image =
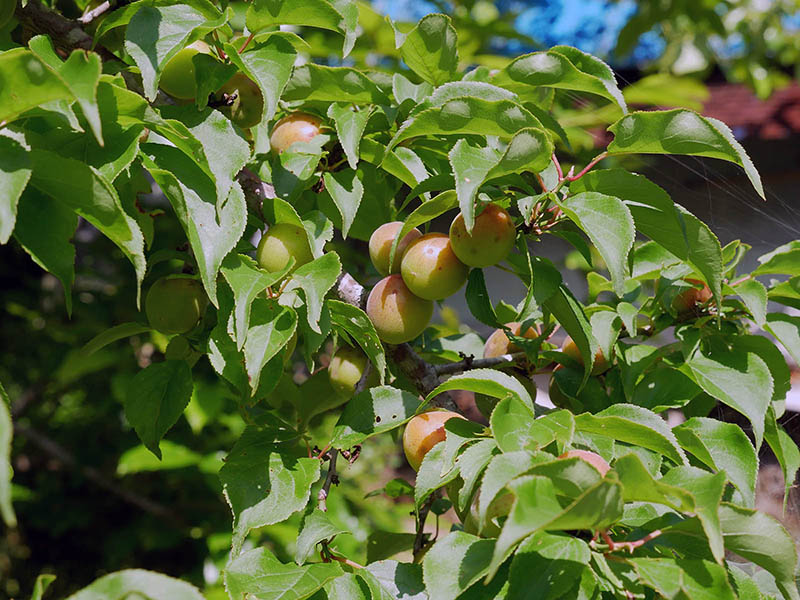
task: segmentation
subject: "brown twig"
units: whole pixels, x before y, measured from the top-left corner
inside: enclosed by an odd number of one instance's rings
[[[655,530],[638,540],[626,542],[616,542],[612,540],[608,534],[607,530],[604,530],[599,533],[608,547],[608,552],[614,552],[620,550],[627,550],[630,554],[637,548],[642,546],[651,540],[661,535],[662,531],[660,530]]]
[[[518,353],[506,354],[496,357],[480,359],[469,358],[459,362],[435,365],[434,369],[437,375],[447,375],[480,368],[490,368],[514,364],[517,361],[525,359],[526,355],[523,351]]]
[[[330,489],[331,485],[338,482],[338,478],[336,474],[336,464],[339,451],[336,449],[332,449],[329,453],[330,458],[329,465],[329,469],[324,483],[318,494],[318,505],[320,510],[324,512],[327,511],[327,506],[326,502]]]
[[[179,515],[161,504],[122,487],[108,479],[93,467],[80,465],[76,457],[65,448],[44,434],[30,427],[15,423],[14,428],[15,435],[23,436],[43,451],[64,464],[78,471],[85,477],[102,488],[144,511],[159,517],[176,526],[182,527],[182,520]]]
[[[251,33],[242,46],[238,49],[238,53],[240,54],[244,51],[254,38],[255,33]]]
[[[416,562],[419,557],[420,552],[423,550],[426,544],[426,537],[424,533],[424,528],[426,520],[436,496],[436,492],[434,492],[426,499],[419,511],[417,517],[417,522],[415,538],[413,548],[414,561]]]

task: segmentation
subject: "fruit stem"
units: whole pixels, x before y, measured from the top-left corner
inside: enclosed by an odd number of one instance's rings
[[[561,165],[555,153],[552,154],[552,159],[553,163],[555,166],[559,181],[563,180],[564,179],[563,172]]]
[[[251,33],[242,46],[238,49],[238,53],[241,54],[247,47],[254,38],[255,33]]]
[[[566,180],[571,182],[579,179],[589,171],[597,164],[608,156],[608,152],[602,152],[589,162],[584,169],[575,175],[567,175]]]

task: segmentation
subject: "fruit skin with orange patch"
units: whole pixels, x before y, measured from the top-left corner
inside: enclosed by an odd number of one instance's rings
[[[367,299],[366,312],[373,324],[381,340],[390,344],[399,344],[413,340],[425,330],[433,314],[433,303],[429,300],[422,299],[412,293],[408,288],[399,274],[386,276],[374,286]]]
[[[375,230],[369,240],[369,252],[372,263],[378,272],[383,276],[400,272],[402,258],[408,246],[415,240],[422,236],[421,232],[416,228],[411,229],[398,244],[395,253],[394,259],[390,269],[389,262],[392,245],[403,225],[401,221],[394,221],[382,225]]]
[[[572,458],[578,458],[588,463],[592,466],[604,477],[611,467],[602,457],[595,453],[587,450],[573,449],[562,454],[558,457],[559,459]]]
[[[513,247],[516,237],[516,230],[510,214],[503,208],[495,204],[489,204],[475,219],[471,234],[467,232],[463,214],[459,214],[452,222],[449,232],[449,236],[454,252],[461,262],[471,267],[484,268],[498,263],[506,258]]]
[[[679,316],[685,316],[697,312],[697,307],[709,301],[713,295],[706,283],[701,280],[690,278],[684,280],[694,286],[679,293],[672,301],[672,307]]]
[[[320,118],[310,114],[301,112],[297,112],[286,116],[281,119],[273,126],[270,138],[270,144],[271,150],[279,154],[287,150],[296,142],[308,142],[321,132],[322,122]]]
[[[401,273],[404,281],[413,294],[427,300],[440,300],[451,296],[463,286],[467,279],[469,268],[459,260],[453,251],[449,237],[440,233],[429,233],[413,241],[408,247],[401,262]]]
[[[492,358],[520,351],[520,348],[511,342],[503,329],[497,329],[490,335],[485,344],[483,354],[484,358]],[[529,327],[523,335],[520,334],[522,324],[519,322],[509,322],[504,325],[510,329],[511,333],[516,336],[520,336],[529,339],[535,339],[540,335],[540,331],[534,326]]]
[[[576,362],[583,366],[584,364],[583,358],[577,346],[571,337],[567,337],[564,341],[562,345],[561,351],[566,354]],[[600,349],[598,349],[595,354],[595,358],[591,373],[594,376],[601,374],[610,368],[611,365],[605,357]]]
[[[418,471],[425,455],[433,446],[445,440],[446,434],[444,427],[445,422],[452,418],[459,418],[464,419],[464,417],[455,412],[443,410],[433,410],[416,415],[406,425],[403,435],[403,447],[406,458],[414,470]]]

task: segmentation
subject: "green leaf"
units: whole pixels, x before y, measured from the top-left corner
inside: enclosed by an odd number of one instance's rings
[[[165,65],[190,42],[193,35],[199,37],[226,22],[226,16],[221,14],[210,20],[201,11],[187,4],[160,5],[142,5],[131,17],[125,32],[125,48],[140,69],[145,95],[151,102],[155,100],[158,89],[158,83]]]
[[[4,128],[0,134],[0,244],[6,244],[10,238],[16,222],[19,200],[29,181],[32,171],[30,158],[28,154],[29,148],[23,136],[14,133]]]
[[[86,52],[82,50],[74,50],[64,63],[56,53],[50,38],[39,34],[29,40],[28,45],[31,51],[44,63],[60,75],[79,105],[84,116],[88,122],[96,140],[102,146],[104,145],[100,115],[98,107],[97,88],[102,69],[101,60],[98,54]]]
[[[512,398],[518,401],[530,410],[531,419],[534,413],[533,401],[524,386],[515,378],[500,371],[489,369],[475,369],[452,377],[428,394],[426,398],[428,402],[439,394],[451,390],[465,390],[483,394],[499,399]]]
[[[684,598],[695,600],[736,600],[737,597],[730,585],[725,568],[710,561],[697,559],[651,558],[631,558],[626,561],[633,565],[642,583],[658,592],[663,598],[680,600]]]
[[[83,347],[83,351],[86,355],[90,355],[110,344],[118,340],[145,332],[150,331],[151,327],[138,323],[132,322],[114,326],[102,332],[93,338]]]
[[[492,148],[483,148],[472,146],[463,138],[454,145],[448,156],[455,178],[455,184],[460,206],[468,233],[472,231],[475,216],[474,203],[478,191],[485,182],[491,179],[525,171],[540,171],[550,162],[554,146],[548,135],[543,130],[534,128],[525,128],[516,133],[502,153]]]
[[[559,204],[567,216],[587,234],[603,258],[610,272],[616,294],[621,297],[624,292],[625,282],[630,275],[628,267],[628,254],[633,246],[635,235],[634,221],[629,210],[619,198],[594,192],[584,192],[566,198]]]
[[[11,402],[4,387],[0,381],[0,515],[8,528],[16,527],[17,522],[11,501],[11,483],[13,472],[11,464],[11,447],[13,435],[13,426],[10,413]]]
[[[0,53],[0,78],[4,82],[0,94],[0,122],[9,123],[28,110],[58,99],[72,99],[73,95],[62,78],[45,63],[28,50],[23,48],[14,48]]]
[[[264,102],[261,123],[265,123],[273,118],[277,109],[279,100],[289,81],[297,55],[295,48],[284,34],[276,33],[271,35],[264,41],[240,54],[232,45],[226,43],[226,52],[231,61],[257,85],[262,94]]]
[[[458,474],[458,468],[448,469],[445,455],[446,447],[443,442],[437,443],[425,454],[416,477],[414,493],[415,508],[419,510],[425,499],[434,491],[444,486],[455,479]]]
[[[192,391],[192,380],[191,369],[185,361],[169,360],[161,363],[153,363],[138,373],[130,382],[124,404],[126,418],[133,426],[144,445],[160,459],[159,442],[166,432],[177,422],[190,400]]]
[[[233,315],[236,345],[238,350],[242,349],[244,345],[250,320],[251,305],[259,294],[278,281],[282,279],[291,268],[290,264],[281,271],[273,273],[267,272],[260,268],[254,259],[246,255],[240,254],[229,254],[225,259],[220,267],[221,272],[234,294],[235,308]]]
[[[385,350],[371,321],[364,311],[359,308],[337,300],[328,300],[327,305],[330,311],[331,321],[334,325],[343,329],[358,343],[370,359],[373,365],[377,370],[383,384],[386,366]]]
[[[108,574],[98,579],[88,586],[68,597],[67,600],[93,600],[109,598],[145,597],[149,600],[203,600],[203,596],[197,588],[183,581],[162,574],[139,569],[128,569]]]
[[[373,578],[380,584],[381,591],[387,591],[392,599],[400,598],[404,600],[428,600],[429,597],[425,591],[425,585],[423,581],[422,566],[418,564],[399,563],[393,560],[385,560],[370,564],[364,569],[367,581],[372,589],[373,583],[370,583]]]
[[[354,17],[347,1],[330,2],[326,0],[255,0],[248,8],[246,18],[246,26],[249,31],[257,33],[263,30],[279,25],[295,25],[315,27],[340,33],[345,36],[343,48],[343,58],[347,57],[355,42],[355,31],[357,23],[357,9]]]
[[[774,283],[768,292],[769,300],[783,304],[800,310],[800,276],[796,276],[788,280],[778,283]]]
[[[37,264],[58,278],[64,288],[66,309],[69,315],[72,311],[72,286],[74,279],[75,248],[71,242],[79,222],[78,216],[67,205],[41,193],[37,190],[28,188],[24,193],[18,208],[17,221],[13,236]]]
[[[162,116],[182,122],[201,145],[216,187],[216,202],[220,210],[228,196],[237,175],[250,158],[250,149],[248,144],[235,130],[231,122],[221,112],[207,108],[201,112],[190,106],[166,106],[161,108]]]
[[[315,547],[318,543],[341,533],[347,533],[347,530],[333,524],[325,512],[315,508],[311,513],[305,516],[297,537],[295,553],[295,562],[299,565],[305,563],[314,552]]]
[[[752,315],[755,322],[759,327],[763,327],[766,321],[767,305],[768,295],[765,286],[757,280],[753,279],[748,279],[733,288],[737,295],[741,298],[745,305]]]
[[[225,586],[230,597],[237,599],[251,597],[260,600],[301,600],[308,598],[330,581],[341,575],[343,571],[337,562],[312,564],[301,566],[292,563],[283,565],[267,548],[257,548],[248,551],[233,559],[226,568],[224,574]]]
[[[557,287],[556,291],[542,300],[539,286],[544,287],[543,282],[536,279],[543,263],[537,262],[534,272],[534,295],[543,309],[551,313],[573,340],[580,351],[584,365],[584,374],[582,385],[586,382],[592,370],[598,347],[597,343],[592,334],[591,326],[580,304],[567,287],[561,284]]]
[[[154,144],[146,144],[142,146],[147,155],[145,166],[170,202],[189,240],[198,264],[203,285],[212,303],[217,307],[217,275],[225,257],[234,248],[244,232],[247,218],[247,210],[243,192],[238,183],[232,184],[226,201],[217,208],[215,185],[189,157],[176,148]]]
[[[544,86],[586,92],[601,96],[617,104],[626,113],[627,107],[610,68],[599,60],[576,49],[563,46],[558,46],[548,51],[536,52],[518,57],[509,64],[491,79],[494,84],[515,92],[524,97],[530,91],[530,87]]]
[[[219,473],[225,495],[234,517],[233,540],[233,557],[239,553],[250,529],[282,522],[294,513],[305,508],[309,498],[311,486],[319,479],[320,461],[315,458],[297,458],[279,442],[297,434],[268,427],[249,426],[233,447]]]
[[[425,81],[435,86],[441,85],[453,79],[458,68],[458,60],[457,33],[449,17],[441,14],[429,14],[421,19],[417,25],[407,34],[396,34],[400,55],[410,69],[418,75]]]
[[[598,435],[608,436],[616,440],[640,446],[661,453],[678,465],[686,464],[686,458],[674,435],[662,418],[648,410],[640,407],[628,404],[616,404],[594,415],[587,413],[575,416],[576,430]]]
[[[384,105],[390,104],[389,98],[373,81],[360,71],[349,67],[331,67],[311,63],[295,68],[282,96],[283,101],[303,101],[344,102],[361,105],[375,104]]]
[[[493,457],[485,470],[481,484],[478,500],[478,515],[479,525],[482,530],[485,526],[489,507],[500,491],[511,481],[520,475],[527,472],[544,459],[536,456],[528,451],[514,451],[501,454]]]
[[[784,500],[784,509],[785,511],[790,497],[790,490],[794,485],[798,469],[800,469],[800,451],[796,443],[776,421],[774,406],[771,406],[766,418],[765,439],[777,458],[784,476],[785,487]],[[747,508],[753,508],[753,502]]]
[[[42,192],[58,200],[93,225],[118,246],[134,266],[139,286],[145,274],[144,239],[142,233],[136,221],[125,213],[115,189],[96,170],[81,162],[64,158],[52,152],[41,150],[33,150],[30,154],[33,165],[31,184]],[[65,179],[62,173],[69,173],[70,177]]]
[[[512,452],[538,446],[534,429],[533,416],[530,412],[530,408],[514,397],[507,397],[500,400],[493,409],[490,420],[491,429],[499,448],[504,452]]]
[[[400,127],[388,145],[387,151],[406,139],[426,135],[461,135],[465,134],[494,135],[504,138],[510,138],[522,129],[527,128],[543,129],[541,122],[529,111],[511,100],[489,101],[473,97],[463,97],[450,100],[441,106],[425,109],[409,117]]]
[[[751,275],[774,274],[784,274],[792,276],[796,276],[800,275],[800,241],[791,241],[758,258],[760,265]]]
[[[341,272],[341,263],[339,257],[336,253],[330,252],[298,268],[292,275],[284,289],[284,293],[300,288],[302,290],[305,298],[306,313],[309,326],[315,333],[322,333],[319,324],[324,297],[337,281]]]
[[[438,600],[454,600],[464,591],[484,575],[489,567],[495,544],[495,540],[485,539],[460,531],[454,531],[437,541],[426,553],[422,564],[424,581],[429,596]]]
[[[345,240],[354,221],[364,194],[364,187],[354,170],[332,173],[326,172],[323,177],[326,190],[330,195],[342,218],[342,235]]]
[[[327,116],[334,121],[338,139],[344,151],[349,165],[351,169],[356,169],[359,157],[359,146],[368,121],[373,112],[371,108],[355,110],[348,104],[342,103],[333,103],[328,107]],[[341,206],[339,206],[344,220],[345,216]]]
[[[692,111],[681,109],[676,110],[639,112],[630,113],[609,127],[615,138],[607,147],[608,154],[645,153],[702,156],[727,160],[742,167],[758,194],[765,199],[763,188],[760,177],[748,155],[724,123],[709,117],[703,117]]]
[[[168,440],[162,440],[160,444],[161,458],[157,459],[145,446],[141,445],[136,446],[124,452],[118,460],[116,474],[122,476],[144,472],[178,469],[197,465],[203,460],[202,456],[186,447]]]
[[[368,389],[353,397],[347,404],[334,429],[331,444],[334,448],[345,449],[361,443],[370,437],[396,428],[412,418],[421,404],[417,396],[408,392],[388,386],[379,386]]]
[[[525,540],[518,548],[511,564],[508,599],[545,600],[564,597],[574,585],[588,565],[591,556],[591,552],[586,542],[577,538],[561,534],[552,534],[544,532],[538,532]]]
[[[749,419],[753,427],[756,449],[760,448],[764,433],[764,420],[767,409],[771,401],[774,387],[772,375],[765,361],[753,352],[716,352],[713,359],[698,352],[688,359],[681,370],[688,371],[705,392],[738,411]]]
[[[773,575],[780,590],[787,599],[796,600],[800,599],[794,578],[797,562],[797,554],[793,540],[780,523],[765,513],[739,507],[723,502],[720,506],[719,516],[723,532],[726,549],[760,566]]]
[[[756,452],[747,436],[738,425],[707,418],[694,417],[672,429],[681,446],[708,467],[716,471],[723,471],[740,492],[748,507],[753,507],[755,503],[755,492],[758,467],[758,459]]]
[[[297,324],[297,315],[293,309],[279,306],[275,300],[258,298],[252,304],[248,330],[243,348],[245,364],[252,396],[256,394],[259,386],[262,370],[269,361],[284,347],[295,332]]]
[[[367,563],[372,563],[376,561],[383,560],[399,553],[413,549],[414,542],[416,537],[414,533],[396,533],[378,530],[374,530],[370,534],[367,540]],[[408,488],[406,495],[413,496],[413,486],[402,480]],[[374,587],[375,582],[369,587]]]
[[[767,323],[764,328],[774,336],[784,347],[795,362],[800,365],[800,318],[781,313],[771,313],[767,315]]]
[[[464,513],[472,503],[478,482],[490,460],[497,454],[497,446],[493,439],[482,439],[468,447],[462,455],[459,475],[464,482],[458,492],[458,497],[455,503],[457,513]]]
[[[412,229],[430,221],[458,205],[458,200],[456,192],[452,190],[448,190],[439,194],[430,200],[423,203],[406,218],[392,245],[389,264],[393,264],[395,252],[398,244]]]
[[[324,586],[327,600],[370,600],[371,595],[365,582],[354,573],[345,573],[327,583]]]
[[[644,177],[621,169],[591,171],[570,185],[571,192],[593,191],[617,197],[624,201],[634,220],[636,229],[682,260],[686,261],[704,276],[705,280],[716,297],[721,299],[722,263],[720,243],[708,226],[681,207],[675,204],[664,190]]]
[[[519,478],[508,484],[516,497],[514,504],[497,541],[488,576],[490,580],[505,560],[521,540],[538,531],[585,529],[593,530],[605,528],[617,521],[622,515],[622,486],[617,482],[606,479],[587,489],[582,495],[562,505],[559,501],[552,481],[545,477],[532,475]]]
[[[490,298],[482,269],[476,268],[472,268],[469,273],[465,295],[468,307],[472,315],[481,322],[492,327],[497,327],[499,322]]]
[[[39,574],[36,579],[31,597],[31,600],[42,600],[43,597],[47,589],[52,583],[56,579],[56,575],[50,574]]]

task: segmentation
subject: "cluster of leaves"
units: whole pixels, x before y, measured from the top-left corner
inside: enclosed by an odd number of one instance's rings
[[[198,360],[205,355],[246,424],[218,473],[234,520],[224,579],[229,598],[520,598],[537,589],[549,598],[798,598],[793,541],[774,519],[753,510],[758,452],[765,441],[779,459],[789,486],[800,464],[800,452],[779,425],[790,372],[780,349],[755,329],[772,334],[796,360],[800,359],[800,318],[768,312],[768,300],[796,308],[800,302],[800,245],[793,243],[762,257],[754,273],[736,273],[746,245],[721,246],[710,229],[645,178],[619,167],[628,154],[682,154],[727,160],[741,166],[762,197],[761,181],[752,163],[724,124],[687,110],[629,112],[611,70],[598,59],[566,46],[521,56],[497,72],[464,66],[459,59],[457,33],[446,15],[428,15],[409,31],[395,31],[396,54],[408,68],[391,72],[305,63],[306,41],[279,26],[319,28],[340,33],[345,57],[357,41],[358,5],[348,0],[256,0],[246,12],[247,45],[233,45],[232,13],[203,0],[141,0],[108,13],[93,33],[98,52],[58,53],[68,41],[39,34],[0,55],[1,243],[13,241],[64,284],[66,309],[71,312],[75,249],[72,239],[80,216],[108,238],[133,269],[137,292],[157,264],[195,272],[212,305],[195,329],[169,341],[165,361],[152,363],[130,380],[124,398],[125,415],[148,450],[161,458],[163,439],[191,402]],[[479,337],[434,326],[411,345],[434,366],[404,347],[384,346],[361,305],[362,287],[353,280],[374,281],[375,273],[358,250],[380,224],[402,219],[404,233],[458,209],[470,229],[478,208],[489,202],[511,209],[517,224],[517,250],[506,261],[528,290],[520,302],[492,301],[481,268],[470,271],[466,299],[474,318],[494,328],[511,321],[537,324],[544,334],[534,340],[512,336],[525,356],[497,362],[516,371],[470,368],[483,347]],[[426,453],[412,491],[418,534],[391,537],[362,569],[337,542],[347,530],[325,513],[337,455],[399,428],[421,410],[446,403],[449,390],[468,390],[494,399],[486,427],[457,418],[446,423],[447,438]],[[562,166],[556,155],[569,156],[571,140],[550,109],[561,92],[596,95],[617,113],[612,143],[585,168]],[[351,341],[367,354],[380,382],[344,404],[319,366],[326,341]],[[252,236],[265,225],[289,224],[305,232],[314,259],[293,271],[266,272],[250,257]],[[124,571],[103,577],[74,598],[140,593],[153,598],[200,598],[193,586],[149,572]],[[260,122],[245,132],[204,100],[237,70],[255,82],[264,98]],[[589,273],[590,305],[575,298],[552,263],[536,254],[536,242],[547,234],[568,240],[591,263],[597,254],[604,266]],[[192,59],[198,91],[196,104],[174,103],[158,90],[160,75],[177,52],[202,37],[214,46],[218,60]],[[278,117],[301,109],[323,119],[328,132],[276,154],[268,136]],[[146,175],[156,182],[185,234],[188,247],[159,248],[153,212],[141,207],[141,194],[152,191]],[[301,516],[294,561],[284,562],[265,546],[251,548],[248,535]],[[533,403],[526,377],[559,363],[556,383],[570,408],[550,411]],[[452,507],[462,524],[433,542],[421,532],[427,514]],[[87,353],[150,329],[143,319],[112,328],[89,342]],[[742,414],[752,424],[752,440],[737,426],[707,418],[717,401]],[[13,523],[5,435],[0,490],[4,519]],[[612,465],[608,474],[563,453],[573,447],[593,451]],[[709,287],[711,299],[685,307],[678,301],[694,279]],[[582,358],[576,361],[548,340],[557,326],[569,333]],[[311,374],[299,383],[286,365],[295,348]],[[463,373],[429,386],[422,377],[442,365]],[[671,430],[659,413],[681,407],[690,419]],[[332,411],[336,421],[324,434],[309,426],[313,416]],[[390,557],[414,547],[415,563],[399,563]],[[599,352],[611,366],[603,375],[592,375]],[[23,20],[41,5],[32,0],[16,14]],[[4,398],[0,433],[11,431]],[[512,500],[505,511],[491,509],[503,495]],[[758,275],[782,276],[765,285]],[[332,449],[312,456],[311,445]],[[594,169],[605,158],[612,168]]]

